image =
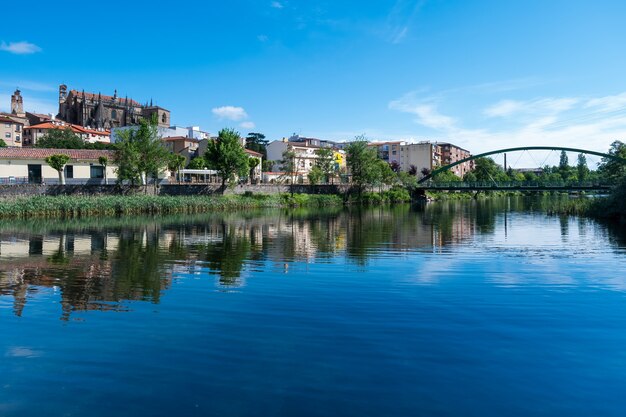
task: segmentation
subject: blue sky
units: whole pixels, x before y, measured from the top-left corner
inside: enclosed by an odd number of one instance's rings
[[[555,144],[605,150],[614,139],[626,140],[626,24],[626,1],[529,1],[378,0],[374,2],[352,1],[253,1],[156,3],[109,0],[101,3],[77,2],[33,2],[26,10],[17,1],[3,5],[3,14],[20,23],[0,25],[0,110],[8,110],[10,94],[17,85],[22,89],[27,110],[42,112],[56,111],[57,88],[62,82],[75,89],[112,94],[114,89],[141,102],[151,100],[171,110],[175,125],[196,125],[215,134],[221,127],[236,127],[243,133],[260,130],[273,140],[295,133],[344,141],[362,133],[372,140],[442,140],[454,142],[476,153],[508,145]]]

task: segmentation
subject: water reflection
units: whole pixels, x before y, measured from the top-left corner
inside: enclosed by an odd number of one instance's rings
[[[94,221],[63,222],[59,221],[0,224],[0,296],[12,297],[14,314],[21,317],[29,299],[34,298],[39,292],[52,291],[59,294],[62,320],[68,320],[73,311],[98,310],[125,311],[128,307],[127,300],[140,300],[158,303],[177,275],[186,274],[216,277],[215,289],[230,290],[244,285],[246,274],[279,265],[287,274],[291,262],[335,262],[339,259],[365,266],[371,257],[406,251],[416,251],[436,254],[469,240],[474,236],[492,234],[503,224],[506,239],[508,229],[515,227],[509,213],[541,211],[542,199],[509,198],[473,201],[454,201],[418,206],[339,210],[279,210],[244,213],[163,218],[101,219]],[[567,241],[570,231],[568,218],[559,218],[562,240]],[[608,235],[622,247],[626,239],[619,231]],[[583,235],[587,229],[585,221],[578,221],[578,232]]]

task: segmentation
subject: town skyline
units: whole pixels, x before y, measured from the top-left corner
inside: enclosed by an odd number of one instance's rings
[[[369,140],[448,141],[478,153],[504,146],[549,144],[606,150],[612,141],[626,137],[626,82],[622,76],[626,63],[615,51],[626,37],[618,19],[626,7],[615,0],[590,4],[559,2],[492,3],[487,17],[484,13],[487,6],[435,1],[391,1],[368,5],[318,3],[315,7],[277,1],[214,6],[215,31],[206,32],[189,20],[190,34],[175,35],[158,25],[149,26],[162,41],[126,51],[123,44],[99,66],[85,59],[93,55],[83,40],[75,39],[75,61],[58,59],[65,47],[45,35],[55,22],[42,17],[27,31],[0,29],[0,110],[8,111],[9,98],[16,86],[21,88],[26,110],[54,114],[58,113],[57,88],[62,83],[73,89],[132,98],[142,103],[149,101],[172,111],[172,125],[197,126],[213,134],[223,127],[234,127],[244,135],[255,130],[274,140],[294,134],[343,142],[363,133]],[[124,31],[95,33],[93,38],[123,43]],[[104,10],[102,19],[118,19],[121,26],[132,23],[131,17]],[[242,4],[249,9],[235,30],[229,27]],[[178,13],[209,12],[182,2]],[[166,10],[145,11],[146,20],[165,17]],[[137,22],[140,30],[147,30],[147,23]],[[500,32],[499,40],[488,34]],[[68,10],[69,18],[79,11]]]

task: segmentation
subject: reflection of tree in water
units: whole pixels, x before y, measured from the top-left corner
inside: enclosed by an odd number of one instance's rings
[[[218,242],[206,244],[203,251],[203,257],[210,269],[216,271],[220,277],[220,284],[226,286],[238,285],[238,280],[241,275],[244,263],[247,260],[251,250],[251,245],[250,238],[244,233],[237,233],[237,229],[224,222],[221,225],[222,240]]]

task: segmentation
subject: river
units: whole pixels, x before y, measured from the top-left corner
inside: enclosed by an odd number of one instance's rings
[[[626,233],[590,220],[545,215],[542,198],[512,198],[443,202],[419,206],[362,209],[278,210],[179,217],[100,219],[0,223],[0,416],[557,416],[624,416],[626,403]]]

